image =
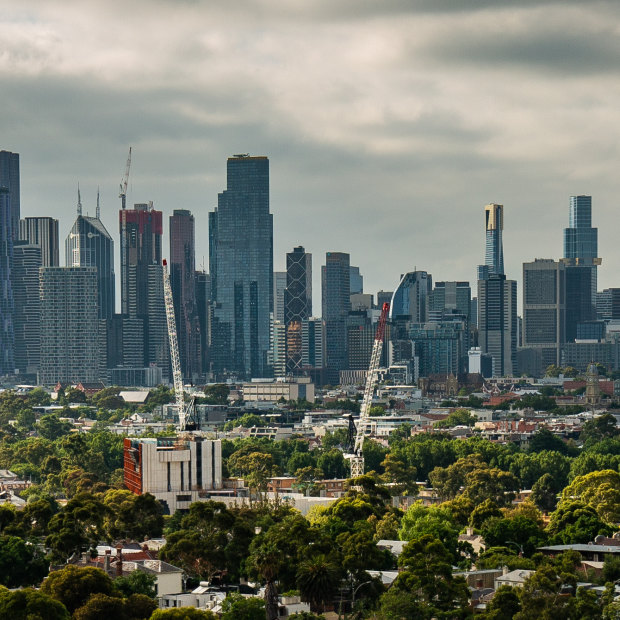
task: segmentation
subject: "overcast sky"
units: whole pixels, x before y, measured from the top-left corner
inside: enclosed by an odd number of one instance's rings
[[[62,245],[75,216],[77,182],[81,183],[84,210],[94,214],[97,186],[101,187],[102,219],[118,243],[118,191],[130,144],[134,151],[127,204],[150,201],[168,217],[174,208],[189,208],[196,217],[197,265],[208,264],[207,216],[226,184],[226,157],[237,152],[270,157],[271,209],[274,215],[274,268],[284,270],[285,252],[300,244],[314,254],[315,314],[320,314],[319,270],[327,251],[346,251],[364,275],[366,292],[394,289],[402,272],[424,268],[437,280],[473,280],[484,255],[484,205],[494,201],[505,205],[504,251],[507,276],[520,280],[522,261],[562,256],[562,229],[567,225],[569,195],[592,194],[594,225],[599,227],[599,287],[620,286],[617,201],[619,193],[620,3],[616,1],[352,0],[139,0],[125,1],[5,0],[0,21],[0,148],[21,153],[22,216],[49,215],[59,218]]]

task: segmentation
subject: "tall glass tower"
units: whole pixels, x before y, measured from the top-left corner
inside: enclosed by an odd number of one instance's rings
[[[485,265],[488,269],[489,274],[504,275],[504,265],[502,239],[503,223],[503,205],[497,204],[489,204],[485,206],[485,223],[486,235],[485,258]]]
[[[13,374],[15,370],[14,357],[14,328],[13,324],[14,312],[14,303],[12,287],[13,251],[11,194],[9,188],[0,185],[0,375]]]
[[[245,378],[268,376],[271,372],[268,362],[270,347],[270,324],[273,307],[273,217],[269,210],[269,161],[266,156],[233,155],[227,162],[227,189],[218,195],[218,207],[209,214],[209,254],[213,307],[210,342],[213,371],[217,374],[229,372]]]
[[[19,154],[8,151],[0,150],[0,186],[8,188],[10,199],[10,214],[12,237],[13,241],[18,239],[20,212],[20,173]]]
[[[284,322],[286,326],[286,335],[287,339],[286,346],[287,370],[291,372],[300,371],[302,364],[302,321],[309,318],[312,314],[312,255],[306,252],[302,246],[297,246],[293,251],[286,254],[287,269],[286,276],[286,288],[284,292]]]

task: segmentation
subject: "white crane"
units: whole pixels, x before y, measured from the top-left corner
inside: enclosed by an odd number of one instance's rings
[[[174,307],[171,285],[167,265],[167,261],[163,259],[163,285],[165,306],[167,323],[169,337],[170,353],[176,403],[179,419],[179,429],[182,433],[187,427],[187,411],[184,399],[184,393],[180,362]]]
[[[372,398],[376,381],[376,377],[379,366],[383,345],[386,322],[390,307],[389,303],[384,303],[375,335],[369,368],[367,374],[363,399],[360,411],[360,415],[357,427],[355,442],[352,453],[344,456],[350,461],[351,469],[351,479],[364,475],[364,459],[362,449],[366,430],[368,423],[368,413],[372,403]]]

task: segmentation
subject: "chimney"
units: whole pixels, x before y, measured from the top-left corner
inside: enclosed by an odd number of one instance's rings
[[[118,577],[122,576],[123,568],[123,567],[122,544],[121,546],[120,544],[116,546],[117,555],[116,570],[116,576]]]
[[[504,565],[502,568],[502,576],[504,576],[508,574],[510,572],[508,566]]]

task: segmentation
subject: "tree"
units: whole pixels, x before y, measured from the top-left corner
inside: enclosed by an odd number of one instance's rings
[[[448,415],[446,419],[438,421],[433,425],[437,428],[451,428],[458,425],[474,426],[477,421],[477,417],[471,413],[468,409],[456,409]]]
[[[16,536],[0,536],[0,584],[12,588],[34,585],[38,585],[47,574],[49,566],[42,554],[34,544],[28,543]]]
[[[425,535],[420,538],[412,540],[404,547],[398,561],[401,570],[392,587],[397,589],[416,594],[418,599],[428,611],[430,615],[438,615],[449,611],[451,619],[466,613],[469,600],[469,592],[465,580],[461,577],[453,577],[452,570],[452,556],[442,543],[431,535]]]
[[[125,601],[125,612],[131,620],[138,620],[149,619],[157,607],[157,602],[148,596],[141,594],[131,594]]]
[[[84,605],[80,607],[74,612],[73,617],[76,620],[99,620],[106,617],[125,618],[125,604],[122,598],[99,593],[91,596]]]
[[[492,599],[488,604],[486,609],[487,613],[485,617],[494,620],[511,620],[521,609],[520,599],[516,589],[509,586],[500,586],[496,591]]]
[[[439,540],[452,556],[452,562],[456,561],[456,553],[459,531],[459,527],[454,523],[452,514],[450,510],[441,506],[434,506],[426,507],[420,502],[415,502],[407,511],[402,519],[399,534],[400,539],[410,541],[421,538],[426,535],[430,535],[435,539]]]
[[[428,610],[419,600],[414,593],[395,588],[391,588],[381,596],[379,606],[381,620],[400,620],[404,618],[410,618],[423,619],[429,617]]]
[[[163,528],[163,510],[160,502],[150,493],[136,495],[127,490],[112,489],[105,493],[104,504],[108,509],[106,521],[106,530],[111,538],[130,538],[142,541],[145,537],[152,538],[161,536]]]
[[[229,385],[223,384],[216,384],[214,385],[209,385],[204,387],[205,401],[209,404],[216,404],[223,405],[227,404],[230,391]]]
[[[579,500],[596,509],[597,513],[602,520],[609,523],[614,523],[620,521],[620,475],[617,471],[609,470],[603,470],[576,477],[570,485],[566,487],[562,493],[562,501]]]
[[[92,549],[104,538],[104,520],[106,513],[106,508],[103,503],[96,499],[92,495],[84,493],[76,496],[70,500],[62,511],[52,517],[49,524],[49,534],[46,539],[46,545],[51,549],[53,557],[63,562],[73,554],[78,554],[85,550]]]
[[[544,427],[540,429],[531,437],[528,450],[532,453],[540,452],[545,450],[550,451],[555,451],[565,455],[574,455],[575,450],[573,449],[559,437],[555,435],[548,429]]]
[[[237,452],[230,457],[228,464],[230,471],[235,475],[242,476],[250,488],[254,490],[260,497],[262,493],[266,491],[268,479],[276,475],[279,470],[272,455],[261,452],[251,452],[253,453],[237,455]]]
[[[405,493],[408,495],[417,495],[418,489],[416,482],[417,471],[415,467],[409,465],[402,459],[392,453],[388,453],[380,466],[384,469],[383,479],[387,482],[395,485],[394,490],[400,494]]]
[[[606,413],[584,423],[580,438],[587,447],[608,438],[616,438],[620,433],[615,416],[609,413]]]
[[[536,505],[540,509],[547,512],[551,512],[556,507],[557,501],[557,493],[555,490],[555,486],[552,475],[546,472],[540,479],[536,481],[532,487],[531,499]]]
[[[302,600],[310,603],[311,611],[317,612],[325,609],[325,605],[331,601],[336,594],[339,584],[341,575],[338,565],[325,555],[319,554],[300,563],[297,573],[297,583],[301,596]]]
[[[70,614],[62,603],[46,594],[42,592],[31,589],[25,589],[12,591],[0,589],[0,618],[4,618],[12,620],[69,620]]]
[[[104,594],[110,596],[113,592],[112,579],[101,569],[91,567],[79,568],[73,565],[69,565],[61,570],[51,572],[42,584],[41,591],[62,603],[70,613],[83,606],[93,594]]]
[[[343,456],[342,451],[335,448],[331,448],[320,455],[317,460],[317,467],[323,471],[325,479],[341,479],[348,476],[348,467]]]
[[[145,573],[140,570],[134,570],[126,577],[117,577],[114,581],[114,588],[125,597],[129,597],[133,594],[142,595],[152,599],[156,597],[157,592],[156,585],[156,579],[155,575]]]
[[[255,597],[246,598],[238,594],[231,594],[226,597],[222,604],[223,613],[221,617],[222,620],[265,620],[265,604],[263,599]]]
[[[36,425],[36,429],[39,435],[45,439],[54,440],[68,433],[72,427],[71,422],[61,421],[57,414],[44,414]]]
[[[523,516],[517,516],[513,518],[494,518],[490,519],[482,526],[481,533],[484,538],[486,544],[491,547],[513,545],[522,550],[525,555],[529,556],[535,551],[537,547],[543,545],[546,541],[546,537],[539,527],[537,523]]]
[[[593,541],[598,534],[610,535],[612,531],[611,527],[600,519],[595,508],[580,501],[567,500],[560,502],[557,508],[551,515],[547,531],[550,536],[550,544],[562,544],[587,543]]]

